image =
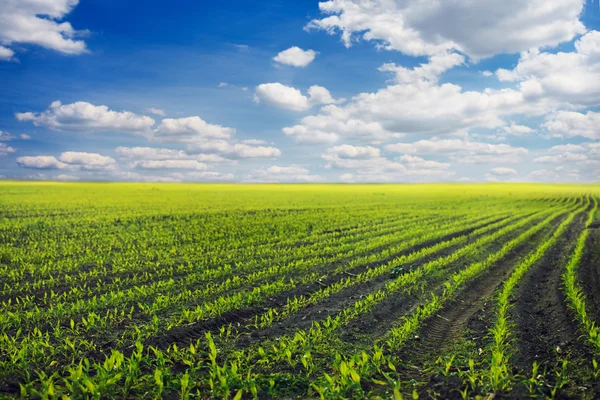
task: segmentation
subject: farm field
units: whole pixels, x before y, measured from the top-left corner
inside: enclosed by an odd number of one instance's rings
[[[476,398],[600,398],[600,185],[491,184],[469,185],[232,185],[0,182],[0,397],[50,398],[214,399],[326,398]]]

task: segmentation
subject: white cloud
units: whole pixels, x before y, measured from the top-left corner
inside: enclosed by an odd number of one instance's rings
[[[98,131],[115,131],[140,133],[148,130],[153,126],[155,121],[151,117],[137,115],[127,111],[119,112],[111,110],[105,105],[97,106],[87,102],[78,102],[64,105],[59,101],[54,101],[48,109],[40,113],[27,112],[23,113],[17,113],[16,118],[20,121],[31,121],[36,126],[43,126],[51,129],[67,131],[81,131],[85,132]]]
[[[362,159],[375,158],[380,156],[380,150],[374,147],[368,146],[364,147],[360,146],[345,145],[341,145],[328,149],[329,154],[337,156],[341,158],[354,159]]]
[[[579,136],[595,140],[600,140],[600,113],[589,111],[585,114],[569,111],[560,111],[547,116],[545,123],[541,126],[552,136],[565,137],[570,137]],[[600,79],[600,74],[598,78]]]
[[[155,108],[149,108],[148,111],[149,112],[156,115],[164,117],[167,115],[165,111],[163,109]]]
[[[179,177],[169,176],[151,176],[129,171],[118,171],[113,174],[113,177],[117,179],[122,181],[143,182],[166,183],[173,183],[180,182],[183,180]]]
[[[264,140],[256,139],[245,139],[247,140],[242,140],[240,143],[251,145],[263,145],[268,144],[268,142]]]
[[[503,132],[504,133],[509,135],[520,136],[526,135],[536,132],[531,128],[527,126],[519,125],[518,125],[513,122],[511,122],[510,126],[506,126],[502,128]]]
[[[515,169],[511,168],[502,167],[498,167],[491,170],[490,169],[490,173],[497,176],[508,176],[517,175],[518,173]]]
[[[296,67],[305,67],[311,63],[319,53],[309,49],[305,51],[298,47],[295,46],[290,48],[279,53],[273,60],[279,63]]]
[[[227,173],[215,172],[211,171],[209,172],[192,172],[188,173],[184,176],[184,180],[189,181],[232,181],[236,178],[232,173]]]
[[[20,167],[36,169],[62,169],[69,170],[67,169],[75,170],[78,168],[67,164],[60,161],[53,156],[25,156],[23,157],[18,157],[16,161]]]
[[[18,44],[31,44],[40,46],[66,54],[80,54],[86,52],[86,46],[84,41],[75,39],[81,32],[76,31],[69,22],[63,20],[77,5],[79,0],[3,0],[1,5],[0,18],[0,43],[6,46]],[[2,46],[0,53],[9,54],[10,50]]]
[[[78,152],[62,152],[58,159],[61,162],[88,170],[113,170],[119,168],[115,160],[110,157],[100,155],[96,153]]]
[[[201,141],[208,138],[223,139],[228,139],[236,133],[235,129],[207,123],[198,116],[193,116],[176,119],[163,119],[154,133],[153,138],[159,141],[179,143],[192,143]]]
[[[538,96],[532,88],[524,86],[518,90],[510,89],[475,91],[463,91],[461,87],[450,83],[439,85],[433,81],[417,80],[417,81],[389,86],[374,93],[361,93],[353,97],[349,103],[343,106],[330,105],[321,108],[320,113],[312,116],[305,117],[299,125],[283,128],[286,135],[300,138],[305,141],[332,142],[342,137],[362,137],[362,141],[373,143],[380,143],[409,134],[436,135],[463,132],[473,128],[484,128],[491,129],[504,127],[506,123],[502,117],[514,115],[545,115],[553,104]]]
[[[162,148],[140,147],[126,147],[120,146],[115,149],[115,151],[120,157],[125,159],[144,160],[194,160],[209,163],[215,163],[232,162],[232,161],[215,154],[189,154],[182,150],[178,150]]]
[[[301,91],[295,88],[284,85],[280,83],[267,83],[256,86],[255,93],[255,101],[259,102],[262,101],[280,108],[296,111],[305,111],[315,105],[326,104],[335,104],[341,100],[335,100],[327,89],[323,87],[314,85],[309,88],[308,93],[308,97],[303,95]]]
[[[59,174],[52,178],[58,181],[75,181],[79,180],[79,178],[75,176],[66,174]]]
[[[401,1],[385,0],[332,0],[319,3],[320,10],[328,15],[322,19],[311,21],[306,28],[322,29],[331,34],[341,32],[342,40],[348,48],[361,35],[364,40],[376,41],[380,47],[390,50],[397,50],[409,55],[418,56],[438,54],[454,49],[476,58],[486,57],[501,53],[513,53],[539,47],[553,46],[570,40],[577,35],[585,32],[585,26],[578,20],[586,0],[492,0],[476,3],[471,0],[437,1],[405,0]]]
[[[379,70],[385,72],[391,72],[395,74],[395,79],[397,83],[413,83],[421,81],[427,81],[436,82],[441,74],[455,66],[463,64],[465,60],[462,55],[455,53],[446,53],[438,55],[434,55],[430,57],[428,63],[424,63],[419,66],[412,69],[407,68],[391,63],[384,64]]]
[[[335,133],[326,132],[303,125],[298,125],[290,127],[284,127],[282,130],[285,135],[294,138],[298,143],[313,144],[327,144],[336,142],[339,139],[339,135]]]
[[[21,140],[30,140],[31,138],[31,136],[27,134],[20,134],[19,137]]]
[[[340,175],[339,180],[342,182],[350,183],[355,182],[354,175],[349,173],[345,173],[345,174]]]
[[[554,153],[573,152],[573,153],[577,152],[581,152],[586,150],[586,146],[584,145],[580,145],[567,144],[563,145],[559,145],[551,147],[549,150],[550,153]]]
[[[205,164],[194,160],[138,160],[140,161],[135,161],[130,165],[135,168],[146,169],[175,169],[198,170],[205,170],[209,167]]]
[[[490,172],[485,174],[484,176],[487,181],[495,182],[502,181],[510,180],[514,180],[514,176],[518,175],[518,173],[515,169],[511,168],[502,167],[498,167],[490,170]]]
[[[405,155],[398,158],[407,168],[410,171],[414,174],[418,174],[418,171],[425,170],[445,170],[450,167],[450,163],[443,163],[435,161],[430,160],[426,160],[420,157],[416,156]]]
[[[228,158],[237,159],[266,158],[275,158],[281,156],[281,151],[275,147],[259,146],[253,146],[241,143],[233,143],[223,140],[210,140],[208,141],[199,142],[188,145],[188,150],[191,152],[199,152],[216,153]]]
[[[4,143],[0,143],[0,156],[5,156],[16,151],[14,148],[9,146]]]
[[[218,85],[219,88],[224,88],[228,86],[229,84],[226,82],[220,82]]]
[[[535,170],[528,174],[527,177],[528,180],[545,182],[552,181],[556,181],[560,179],[560,175],[558,171],[552,170]]]
[[[4,61],[8,61],[12,60],[15,53],[10,49],[3,46],[0,46],[0,60]]]
[[[311,175],[308,169],[304,167],[295,165],[285,167],[279,166],[273,166],[263,169],[255,170],[249,173],[248,181],[263,182],[314,182],[323,181],[322,177],[318,175]]]
[[[379,121],[366,121],[352,116],[348,109],[333,105],[322,107],[321,114],[305,117],[301,120],[301,124],[290,127],[286,127],[282,129],[283,133],[287,136],[293,137],[297,142],[314,144],[319,143],[332,143],[342,138],[347,139],[358,140],[363,142],[378,143],[383,142],[391,138],[400,138],[405,135],[386,130]]]
[[[436,181],[451,178],[455,173],[448,171],[450,164],[424,159],[418,156],[406,155],[394,160],[388,159],[380,156],[378,151],[374,151],[368,148],[350,149],[343,146],[337,146],[328,150],[322,157],[327,163],[325,167],[329,169],[336,169],[355,170],[351,173],[345,173],[339,178],[346,182],[383,182],[406,181]]]
[[[549,156],[544,156],[538,157],[533,160],[536,163],[560,163],[569,162],[584,161],[589,160],[587,156],[582,154],[578,154],[566,152],[560,154]]]
[[[8,141],[14,139],[14,136],[8,132],[4,131],[0,131],[0,141]]]
[[[140,147],[126,147],[120,146],[115,148],[115,152],[122,158],[136,159],[155,160],[180,159],[186,159],[191,158],[188,154],[181,150],[175,150],[162,148]]]
[[[392,144],[385,147],[386,151],[408,154],[418,154],[445,155],[451,160],[463,164],[489,163],[508,162],[519,162],[523,156],[528,155],[528,150],[522,147],[515,147],[505,144],[492,144],[459,139],[442,139],[440,140],[422,140],[412,143],[402,143]]]
[[[496,73],[500,81],[521,82],[521,86],[528,86],[535,89],[539,96],[553,99],[558,102],[582,106],[596,105],[600,103],[600,31],[590,31],[580,38],[575,44],[576,51],[572,52],[560,52],[556,53],[541,52],[535,49],[522,53],[518,64],[513,70],[499,69]]]
[[[480,73],[485,77],[489,77],[494,76],[494,73],[488,70],[485,70]]]

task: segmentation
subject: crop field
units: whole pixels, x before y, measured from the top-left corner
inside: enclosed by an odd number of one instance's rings
[[[383,398],[600,398],[600,186],[509,184],[463,185],[224,185],[1,182],[0,193],[0,397],[120,399]]]

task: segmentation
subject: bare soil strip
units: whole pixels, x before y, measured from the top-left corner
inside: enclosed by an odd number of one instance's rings
[[[579,275],[579,280],[588,300],[586,304],[588,314],[592,317],[600,324],[600,223],[597,222],[590,225],[588,228],[590,230],[583,257],[578,271]]]
[[[565,355],[573,352],[577,353],[582,350],[578,340],[577,324],[573,321],[572,316],[567,308],[564,295],[562,289],[562,274],[575,245],[576,239],[583,228],[587,214],[582,212],[557,242],[529,272],[524,276],[518,291],[515,295],[515,303],[513,317],[516,326],[514,330],[519,351],[515,355],[514,362],[523,373],[529,373],[532,364],[535,360],[541,365],[556,362],[558,356]]]
[[[245,309],[239,309],[216,318],[211,319],[187,326],[179,326],[149,340],[148,344],[161,347],[174,343],[181,344],[188,344],[200,337],[207,331],[214,331],[223,326],[229,324],[244,326],[253,321],[254,317],[261,314],[266,310],[272,307],[281,308],[285,305],[288,298],[306,296],[324,287],[339,281],[341,275],[331,275],[309,285],[305,285],[273,297],[266,302],[258,306]],[[351,299],[346,291],[331,296],[325,300],[326,304],[319,304],[319,309],[315,310],[313,305],[300,315],[295,315],[283,321],[275,326],[242,338],[243,345],[247,345],[262,337],[283,334],[287,328],[301,329],[303,325],[310,326],[314,320],[321,320],[343,309],[344,305],[356,301]],[[378,262],[360,266],[346,271],[346,274],[357,274],[364,270],[382,265],[401,255],[408,254],[456,237],[469,234],[476,230],[504,219],[501,218],[469,229],[458,231],[435,240],[426,241]],[[357,286],[365,286],[362,291],[370,292],[378,280],[374,280]],[[451,247],[428,257],[438,257],[449,251],[457,250]],[[353,286],[352,292],[357,294],[359,289]],[[327,266],[328,270],[332,266]]]
[[[463,336],[463,332],[468,328],[475,328],[476,332],[470,332],[480,341],[487,333],[487,327],[481,323],[481,318],[486,309],[486,303],[489,299],[508,277],[518,263],[552,233],[567,215],[566,213],[556,219],[546,228],[537,234],[530,240],[517,246],[507,257],[493,266],[490,270],[467,286],[450,302],[445,305],[440,311],[424,323],[418,335],[418,340],[413,341],[402,349],[400,356],[405,362],[405,367],[401,373],[402,379],[408,381],[427,382],[426,386],[421,389],[423,395],[427,396],[427,391],[434,386],[442,391],[447,396],[460,398],[458,392],[459,386],[448,388],[439,387],[438,382],[434,382],[424,369],[427,362],[437,359],[446,349]],[[450,381],[443,384],[451,384]]]

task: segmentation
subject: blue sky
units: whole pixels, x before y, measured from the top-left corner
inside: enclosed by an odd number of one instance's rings
[[[473,6],[472,1],[370,0],[229,2],[215,3],[184,1],[170,7],[159,1],[73,0],[0,0],[0,176],[13,179],[149,181],[320,182],[546,181],[593,182],[600,176],[600,37],[600,8],[596,0],[488,0]]]

